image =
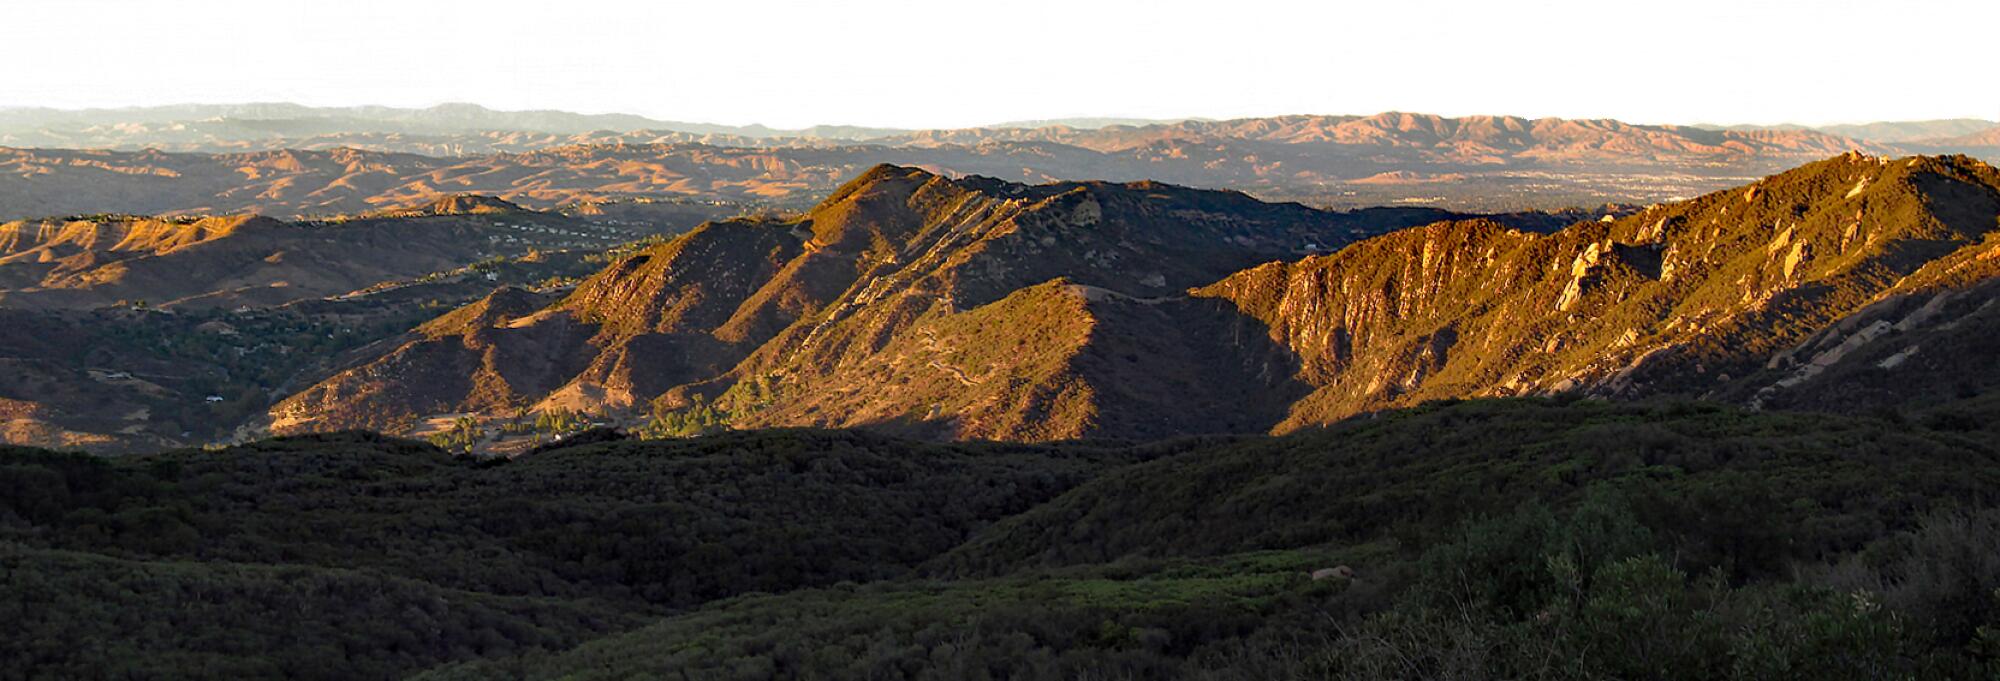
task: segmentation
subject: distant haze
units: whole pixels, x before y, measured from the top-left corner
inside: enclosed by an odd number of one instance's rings
[[[1451,115],[1494,113],[1666,123],[1834,124],[1889,120],[2000,119],[2000,88],[1990,87],[1991,28],[2000,24],[2000,3],[1984,0],[1916,0],[1892,5],[1854,0],[1704,0],[1616,3],[1556,0],[1511,3],[1410,0],[1398,3],[1149,1],[953,3],[864,0],[829,2],[404,1],[352,0],[343,2],[72,0],[9,5],[6,22],[19,43],[0,74],[0,107],[109,107],[182,103],[287,101],[319,106],[374,104],[411,107],[466,101],[496,108],[632,113],[659,119],[798,128],[822,124],[929,129],[1075,117],[1218,118],[1313,112],[1423,111]]]

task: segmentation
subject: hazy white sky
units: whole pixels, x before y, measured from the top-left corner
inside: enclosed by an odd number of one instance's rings
[[[822,123],[936,128],[1068,116],[1229,117],[1291,113],[1373,113],[1386,110],[1618,118],[1634,122],[1819,123],[1954,117],[2000,118],[2000,0],[1370,0],[1362,2],[1042,0],[970,2],[877,0],[641,2],[605,0],[0,0],[11,46],[0,65],[0,106],[93,107],[198,102],[293,101],[312,105],[477,103],[496,108],[636,113],[673,120],[794,127]]]

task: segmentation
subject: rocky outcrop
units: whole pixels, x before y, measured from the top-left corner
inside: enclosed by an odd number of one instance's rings
[[[1894,328],[1896,320],[1854,326],[1855,315],[1875,303],[1922,288],[1964,286],[1990,276],[1976,265],[2000,223],[2000,173],[1966,157],[1889,160],[1847,155],[1766,179],[1751,187],[1655,208],[1607,223],[1583,223],[1549,235],[1514,232],[1478,222],[1439,224],[1368,240],[1332,255],[1255,268],[1200,290],[1197,295],[1227,300],[1270,327],[1273,339],[1301,358],[1300,380],[1314,387],[1278,427],[1285,430],[1430,399],[1572,392],[1609,396],[1742,392],[1731,380],[1762,371],[1795,370],[1772,389],[1797,385]],[[1786,350],[1815,337],[1811,351]]]

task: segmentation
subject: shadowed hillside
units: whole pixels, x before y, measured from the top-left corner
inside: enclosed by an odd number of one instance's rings
[[[763,431],[672,442],[609,441],[492,460],[452,457],[428,445],[354,434],[273,440],[240,447],[105,459],[16,448],[0,450],[0,554],[10,574],[0,649],[13,662],[0,677],[136,675],[145,677],[428,678],[1010,678],[1259,679],[1549,676],[1555,678],[1830,678],[1877,672],[1920,678],[1983,678],[2000,662],[1989,632],[2000,626],[2000,458],[1990,398],[1887,419],[1749,412],[1710,404],[1519,400],[1438,404],[1297,435],[1122,445],[931,444],[851,432]]]

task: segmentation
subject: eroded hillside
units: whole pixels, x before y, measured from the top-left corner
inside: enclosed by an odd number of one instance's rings
[[[1805,376],[1840,358],[1826,347],[1865,345],[1886,327],[1842,320],[1891,298],[1951,299],[1959,288],[1991,278],[2000,244],[2000,177],[1991,166],[1962,157],[1879,159],[1856,154],[1816,163],[1744,187],[1679,204],[1658,206],[1615,221],[1580,224],[1550,235],[1528,234],[1477,221],[1438,224],[1370,240],[1333,255],[1259,267],[1200,290],[1196,295],[1224,299],[1271,328],[1272,338],[1300,357],[1299,379],[1316,387],[1278,427],[1283,430],[1330,421],[1359,412],[1441,398],[1580,392],[1610,397],[1739,390],[1737,382],[1756,372],[1796,367]],[[1775,377],[1748,401],[1797,383]],[[1949,324],[1954,317],[1929,315],[1904,326]],[[1985,302],[1970,299],[1955,309],[1977,309]]]
[[[1192,361],[1180,380],[1192,385],[1216,364],[1242,365],[1224,345],[1261,335],[1239,329],[1225,306],[1181,300],[1184,290],[1262,261],[1335,248],[1369,235],[1450,216],[1437,210],[1403,209],[1331,213],[1292,204],[1267,204],[1238,193],[1200,191],[1152,183],[1060,183],[1030,186],[982,178],[951,179],[913,168],[880,166],[848,183],[812,211],[787,221],[749,218],[714,223],[616,262],[547,308],[492,314],[464,311],[430,327],[401,347],[283,402],[272,413],[277,430],[405,426],[434,415],[479,411],[512,417],[524,408],[573,410],[615,416],[628,422],[713,401],[747,424],[801,423],[906,427],[939,436],[1044,439],[1111,433],[1135,435],[1189,431],[1166,415],[1100,417],[1096,412],[1125,410],[1124,401],[1092,397],[1102,391],[1150,394],[1150,388],[1109,386],[1123,370],[1113,360],[1164,369],[1170,356]],[[512,374],[492,357],[529,355],[546,358]],[[1249,385],[1234,377],[1214,394],[1217,406]],[[1208,321],[1184,324],[1167,310],[1191,310]],[[1261,381],[1283,382],[1284,371],[1249,369]],[[1160,354],[1144,343],[1164,343],[1179,354]]]

